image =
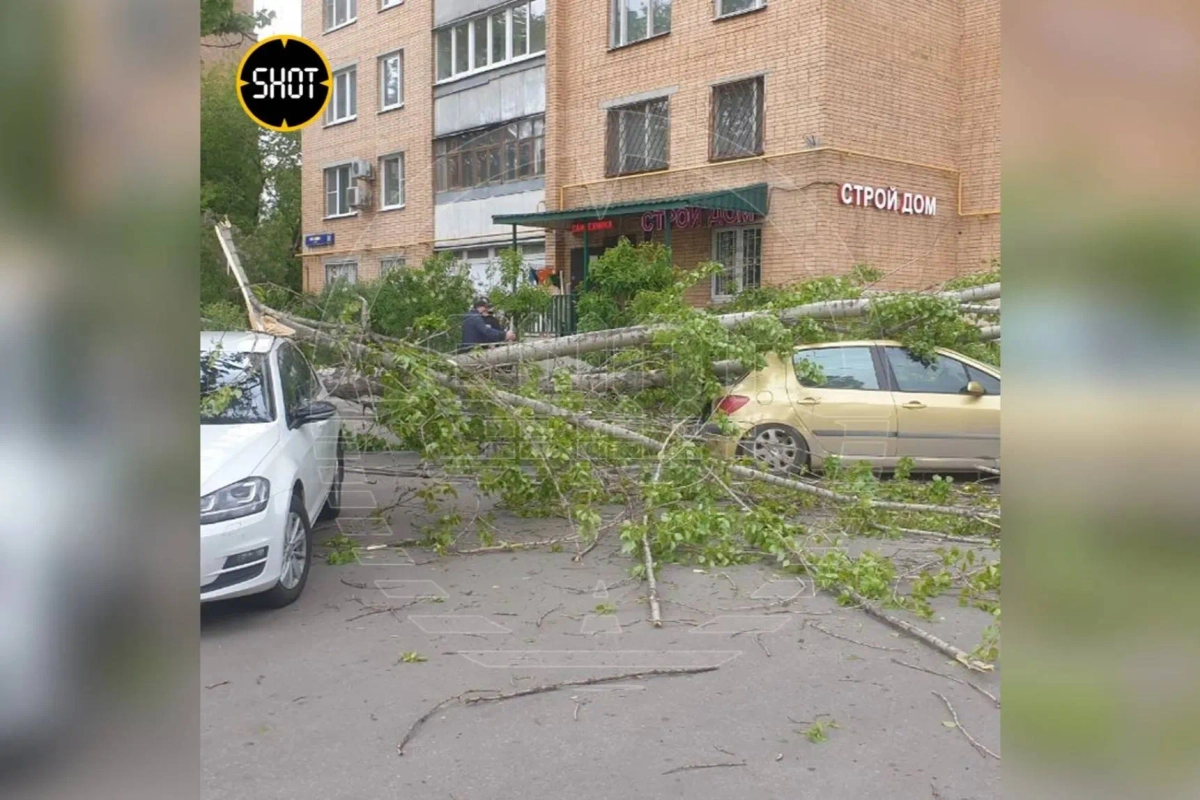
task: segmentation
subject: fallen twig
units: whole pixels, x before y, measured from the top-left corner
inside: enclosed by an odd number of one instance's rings
[[[907,535],[926,537],[947,541],[993,547],[997,547],[999,543],[997,539],[982,537],[975,537],[952,535],[939,532],[881,525],[876,524],[872,527],[878,530],[886,532],[894,530]]]
[[[398,606],[375,607],[363,605],[371,610],[369,610],[347,619],[346,622],[354,621],[359,619],[377,614],[386,613],[395,613],[395,612],[424,601],[430,598],[418,598]]]
[[[204,686],[205,690],[210,690],[231,683],[231,680],[224,680],[219,682]]]
[[[865,613],[909,635],[951,657],[969,669],[982,672],[989,672],[993,670],[993,666],[972,658],[969,653],[929,633],[914,625],[878,609],[865,598],[849,588],[844,589]]]
[[[975,739],[961,724],[953,707],[945,696],[936,691],[931,690],[931,693],[935,695],[941,699],[951,713],[955,726],[968,740],[971,744],[981,755],[989,755],[998,760],[1002,760],[1000,756],[990,750]]]
[[[592,685],[644,678],[700,674],[717,670],[718,666],[706,666],[674,669],[656,669],[596,678],[573,680],[533,687],[519,691],[474,697],[468,695],[495,690],[470,690],[442,701],[427,711],[413,723],[397,747],[397,755],[404,755],[404,749],[421,726],[438,711],[456,702],[466,705],[487,702],[499,702],[520,697],[554,691],[567,687]]]
[[[894,658],[890,661],[909,668],[944,678],[971,688],[985,696],[994,703],[997,708],[1001,708],[1001,703],[999,699],[989,692],[976,684],[972,682],[963,680],[949,674],[932,670]]]
[[[558,538],[526,542],[501,542],[500,544],[464,550],[455,549],[453,552],[458,555],[469,555],[502,552],[558,544],[577,538],[568,536]]]
[[[713,768],[732,767],[743,767],[747,765],[746,761],[738,762],[722,762],[706,764],[687,765],[674,768],[662,773],[664,776],[683,771]]]
[[[368,588],[367,584],[350,581],[346,580],[344,577],[340,578],[340,582],[344,584],[353,588],[360,589],[366,589]]]
[[[542,614],[538,619],[535,625],[540,628],[545,619],[552,613],[557,610],[563,608],[561,603]]]
[[[761,639],[762,633],[760,632],[755,635],[754,639],[763,650],[767,657],[771,657],[771,653],[764,643]]]
[[[833,632],[825,628],[818,623],[814,622],[810,622],[807,627],[813,628],[831,637],[872,649],[893,652],[904,652],[902,649],[879,646],[859,641]]]

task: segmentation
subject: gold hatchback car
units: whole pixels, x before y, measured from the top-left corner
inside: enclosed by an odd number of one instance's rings
[[[995,368],[950,350],[940,350],[932,363],[925,364],[894,341],[853,341],[798,346],[789,365],[773,354],[768,355],[766,367],[743,378],[714,405],[739,429],[737,437],[724,436],[713,422],[705,426],[705,433],[717,434],[717,447],[725,456],[751,455],[773,471],[819,470],[830,455],[848,462],[867,461],[880,470],[892,469],[902,457],[912,458],[918,471],[977,471],[980,466],[998,468],[1000,453],[1000,372]]]

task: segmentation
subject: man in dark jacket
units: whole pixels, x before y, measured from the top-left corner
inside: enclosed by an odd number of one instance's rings
[[[514,341],[515,335],[511,332],[506,332],[490,325],[487,320],[491,313],[491,306],[486,297],[479,297],[474,301],[472,309],[468,312],[464,318],[462,330],[462,344],[459,351],[465,352],[485,344],[492,344],[504,341]]]

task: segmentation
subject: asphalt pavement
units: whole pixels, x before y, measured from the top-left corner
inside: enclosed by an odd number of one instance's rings
[[[374,800],[378,798],[725,798],[1000,798],[1000,762],[975,748],[963,731],[993,752],[1000,753],[1000,710],[982,692],[918,668],[947,674],[999,696],[999,674],[976,674],[796,579],[759,565],[705,571],[668,564],[659,577],[664,626],[650,626],[645,582],[633,579],[612,531],[578,563],[574,546],[447,556],[394,543],[418,537],[421,514],[412,503],[379,513],[422,479],[365,474],[359,467],[396,464],[390,455],[356,456],[348,466],[344,517],[316,529],[318,543],[340,532],[361,542],[357,562],[337,567],[317,560],[301,600],[286,609],[266,612],[243,600],[203,607],[201,652],[204,797],[214,800]],[[938,620],[918,624],[968,650],[976,644],[988,617],[947,597],[937,601]],[[505,541],[542,541],[571,533],[564,521],[519,519],[498,511],[494,522]],[[607,681],[485,702],[462,700],[593,678]],[[458,499],[467,516],[489,507],[464,491]],[[477,690],[439,709],[413,730],[414,723],[438,703]],[[877,548],[886,553],[906,545],[887,542]],[[936,693],[951,703],[960,726]]]

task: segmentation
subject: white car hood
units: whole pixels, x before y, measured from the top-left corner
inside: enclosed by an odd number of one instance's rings
[[[201,478],[200,495],[204,495],[252,475],[280,439],[278,427],[275,423],[231,425],[212,424],[200,426],[201,438],[200,446]]]

